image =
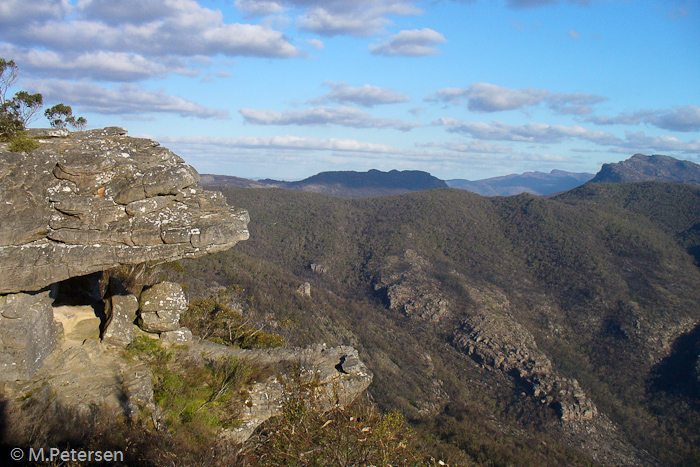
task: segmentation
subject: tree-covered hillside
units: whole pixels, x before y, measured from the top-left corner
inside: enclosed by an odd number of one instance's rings
[[[700,188],[672,183],[586,185],[549,200],[527,195],[492,199],[449,188],[394,196],[353,200],[275,189],[223,189],[229,203],[250,212],[250,239],[229,251],[186,262],[180,276],[193,300],[226,287],[250,322],[283,335],[292,344],[322,343],[355,345],[376,377],[368,392],[384,409],[399,408],[444,458],[466,465],[693,465],[700,461],[699,338],[700,271],[695,261],[700,243]],[[306,281],[312,286],[310,298],[296,291]]]

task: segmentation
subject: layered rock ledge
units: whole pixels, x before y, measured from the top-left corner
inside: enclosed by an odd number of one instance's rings
[[[57,138],[47,132],[40,147],[29,154],[0,151],[0,262],[0,294],[40,290],[49,285],[70,278],[108,269],[122,264],[159,263],[228,249],[240,241],[248,238],[247,211],[229,206],[221,194],[196,187],[200,174],[171,151],[148,139],[128,137],[125,129],[115,127],[102,129],[79,132]]]

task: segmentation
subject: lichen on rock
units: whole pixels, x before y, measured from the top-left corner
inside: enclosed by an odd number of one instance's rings
[[[73,133],[68,137],[43,140],[41,147],[30,154],[6,152],[0,153],[0,257],[0,294],[34,291],[66,279],[108,269],[122,264],[159,263],[228,249],[240,241],[248,238],[248,215],[245,210],[231,207],[220,193],[208,192],[196,186],[200,175],[171,151],[148,139],[129,137],[123,128],[109,128]]]

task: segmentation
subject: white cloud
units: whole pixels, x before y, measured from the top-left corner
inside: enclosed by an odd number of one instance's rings
[[[330,92],[319,98],[310,101],[310,103],[320,103],[333,102],[343,104],[355,104],[367,107],[372,107],[375,105],[399,103],[411,101],[409,97],[395,92],[389,89],[368,85],[364,85],[360,87],[350,87],[344,82],[325,81],[323,84],[331,88]]]
[[[685,152],[696,152],[700,151],[700,139],[696,139],[686,142],[672,136],[664,135],[656,137],[646,136],[644,132],[631,133],[626,131],[626,140],[620,147],[637,150],[645,150],[651,152],[680,151]]]
[[[491,123],[477,122],[465,122],[451,118],[442,118],[432,123],[445,126],[448,132],[468,134],[474,138],[484,140],[513,141],[539,143],[557,143],[572,138],[582,139],[603,145],[613,145],[620,144],[620,140],[611,134],[600,131],[594,131],[578,126],[553,125],[531,122],[524,125],[514,126],[497,121]]]
[[[507,0],[507,5],[512,8],[519,9],[535,8],[544,6],[557,4],[562,2],[559,0]],[[590,4],[590,0],[568,0],[568,3],[581,5],[583,6],[587,6]]]
[[[209,145],[220,146],[227,148],[268,149],[287,149],[304,150],[325,151],[330,150],[334,151],[372,153],[392,153],[398,150],[388,145],[364,142],[352,139],[346,139],[332,138],[324,139],[286,135],[281,136],[243,137],[233,137],[229,138],[221,137],[193,136],[163,136],[158,138],[161,143],[172,143],[205,146]]]
[[[109,89],[93,84],[51,80],[23,80],[24,87],[33,92],[38,92],[43,95],[45,102],[68,102],[73,106],[79,107],[81,112],[90,112],[114,115],[142,115],[154,113],[166,113],[175,114],[185,117],[224,119],[229,118],[228,111],[224,110],[208,108],[182,98],[166,94],[162,91],[148,91],[131,84],[123,84],[113,89]]]
[[[132,0],[128,9],[123,3],[104,0],[82,0],[71,15],[60,9],[53,16],[37,13],[33,16],[26,14],[0,30],[0,38],[16,46],[36,47],[51,51],[75,54],[102,51],[137,54],[152,60],[160,60],[167,56],[186,57],[195,57],[199,55],[250,56],[277,58],[287,58],[299,56],[300,52],[282,33],[266,26],[225,22],[221,12],[203,7],[193,0]],[[3,3],[2,18],[13,18],[17,16],[12,8],[5,8]]]
[[[700,107],[693,105],[687,105],[685,106],[678,106],[671,110],[645,110],[629,113],[620,114],[614,117],[600,116],[589,117],[586,121],[601,125],[607,125],[620,124],[635,125],[643,123],[652,125],[666,130],[684,132],[700,131]]]
[[[0,46],[0,54],[4,56],[13,57],[17,62],[22,64],[22,69],[30,71],[36,76],[75,79],[79,80],[88,79],[103,81],[132,82],[175,73],[190,76],[199,75],[198,71],[184,66],[177,60],[150,60],[143,56],[138,54],[120,52],[98,51],[79,54],[74,54],[43,50],[13,47],[5,44]]]
[[[414,5],[415,0],[355,0],[351,1],[343,0],[235,0],[235,6],[249,16],[265,16],[294,11],[299,13],[295,20],[300,29],[328,37],[339,35],[348,35],[364,37],[382,33],[391,22],[386,16],[391,15],[413,15],[420,14],[421,10]]]
[[[390,128],[402,131],[408,131],[419,126],[418,122],[406,122],[396,119],[390,119],[378,118],[360,110],[350,107],[318,107],[300,111],[285,111],[281,113],[276,111],[245,108],[239,110],[247,123],[261,125],[307,125],[314,126],[331,124],[356,128]]]
[[[22,0],[3,0],[0,4],[0,25],[4,28],[11,28],[17,25],[35,21],[43,21],[55,19],[59,19],[65,16],[70,7],[68,0],[34,0],[30,1]]]
[[[299,7],[307,7],[307,11],[296,20],[300,29],[316,33],[322,36],[351,35],[361,37],[366,37],[384,32],[385,29],[391,22],[386,15],[413,15],[420,14],[421,10],[414,6],[411,0],[356,0],[352,1],[342,0],[288,0],[286,3]]]
[[[427,56],[439,54],[440,52],[436,45],[447,42],[444,36],[440,33],[429,28],[422,28],[424,29],[404,30],[391,36],[384,42],[370,46],[369,48],[372,54],[386,56]]]
[[[309,39],[308,42],[310,46],[317,50],[321,50],[325,47],[324,42],[318,39]]]
[[[518,126],[512,126],[505,123],[496,121],[491,123],[477,122],[465,122],[451,118],[441,118],[432,124],[445,126],[447,131],[452,133],[467,134],[478,140],[506,141],[525,142],[539,144],[557,143],[571,139],[577,139],[590,142],[602,146],[609,146],[626,150],[658,152],[675,151],[687,152],[700,151],[700,139],[694,139],[690,141],[683,141],[670,135],[662,135],[654,137],[647,136],[642,132],[632,133],[626,131],[624,140],[609,133],[587,129],[577,125],[572,126],[554,125],[533,122]]]
[[[531,88],[515,89],[506,88],[488,83],[477,82],[472,84],[467,88],[443,88],[425,98],[429,102],[440,102],[459,105],[466,99],[468,110],[479,112],[493,112],[519,109],[544,103],[558,114],[569,114],[584,115],[592,112],[590,105],[605,101],[604,97],[582,93],[553,93],[544,89],[539,90]]]
[[[284,7],[280,4],[281,2],[262,0],[235,0],[234,4],[238,9],[246,12],[251,16],[263,16],[282,13],[284,11]]]

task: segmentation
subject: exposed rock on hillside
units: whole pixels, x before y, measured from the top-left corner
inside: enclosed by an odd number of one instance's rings
[[[0,240],[0,293],[39,290],[53,283],[123,264],[169,261],[227,249],[248,237],[246,211],[229,207],[222,195],[195,187],[200,176],[178,156],[151,140],[127,137],[125,129],[115,127],[75,133],[69,137],[43,140],[41,147],[30,154],[0,152]]]
[[[616,163],[604,164],[601,169],[591,181],[593,183],[605,182],[628,183],[650,181],[656,181],[686,183],[700,185],[700,165],[686,160],[679,160],[669,156],[661,155],[654,155],[648,156],[641,154],[635,154],[629,159]]]
[[[428,276],[424,269],[428,266],[428,262],[412,250],[407,250],[401,258],[395,256],[387,258],[387,263],[381,272],[379,280],[374,286],[376,291],[383,291],[386,295],[390,309],[402,311],[405,315],[423,320],[438,321],[448,315],[450,310],[450,301],[440,293],[440,284],[433,278]]]
[[[256,383],[249,389],[245,407],[239,418],[241,424],[227,433],[230,438],[238,442],[246,440],[260,424],[269,418],[281,414],[283,405],[290,392],[301,391],[309,404],[315,409],[324,411],[336,406],[346,406],[358,397],[371,383],[373,375],[359,358],[356,349],[345,346],[329,348],[319,345],[304,349],[289,349],[281,348],[261,350],[236,349],[207,341],[203,341],[190,347],[191,354],[213,360],[230,357],[252,362],[260,367],[274,367],[278,368],[274,375],[264,381]],[[292,369],[296,368],[298,375],[284,376],[284,372],[279,372],[281,368]]]
[[[564,422],[572,422],[590,420],[597,415],[597,409],[587,397],[576,380],[561,377],[556,374],[550,361],[544,353],[538,350],[534,337],[521,325],[506,315],[492,315],[478,315],[466,319],[454,335],[454,345],[485,365],[500,370],[517,378],[529,388],[531,396],[554,407]]]

